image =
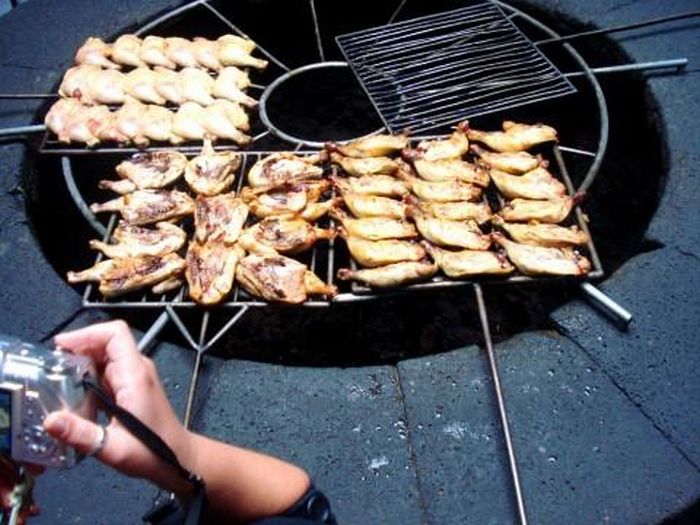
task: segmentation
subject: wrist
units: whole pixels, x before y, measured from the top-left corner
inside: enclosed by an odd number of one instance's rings
[[[156,469],[150,480],[166,491],[174,493],[179,500],[186,502],[190,500],[193,490],[193,485],[173,468],[160,460],[160,468]],[[197,469],[197,461],[196,454],[197,448],[194,442],[195,435],[184,428],[180,426],[180,431],[166,441],[171,448],[182,467],[196,475],[200,475]]]

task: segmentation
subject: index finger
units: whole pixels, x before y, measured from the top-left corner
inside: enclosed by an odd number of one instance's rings
[[[54,339],[56,345],[80,354],[91,357],[97,364],[104,365],[111,361],[127,367],[137,366],[141,357],[132,334],[127,324],[121,320],[96,324],[70,332],[59,334]]]

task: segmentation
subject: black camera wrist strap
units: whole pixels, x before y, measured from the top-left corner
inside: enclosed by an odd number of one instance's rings
[[[114,417],[133,435],[152,451],[157,456],[175,469],[178,474],[193,486],[193,497],[189,505],[185,525],[194,525],[199,523],[206,506],[205,482],[200,477],[188,470],[180,463],[172,449],[150,428],[130,412],[117,405],[110,397],[95,381],[92,377],[83,378],[83,386],[94,393],[101,402],[105,411],[110,415]]]

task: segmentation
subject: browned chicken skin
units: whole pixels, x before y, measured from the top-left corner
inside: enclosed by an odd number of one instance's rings
[[[386,197],[371,195],[367,195],[350,192],[343,192],[342,197],[347,207],[357,218],[382,217],[397,219],[402,219],[406,217],[405,206],[402,202]]]
[[[239,243],[247,252],[256,253],[262,255],[295,254],[309,249],[320,239],[331,239],[335,237],[335,231],[314,227],[305,220],[300,218],[294,218],[268,217],[244,231],[240,238]]]
[[[453,278],[463,278],[477,275],[492,274],[507,274],[513,272],[515,268],[504,256],[491,251],[479,250],[467,250],[453,251],[440,248],[426,241],[422,241],[422,245],[446,275]]]
[[[482,189],[473,184],[466,183],[456,180],[432,182],[417,178],[400,171],[397,176],[404,180],[414,194],[424,201],[449,202],[460,201],[471,201],[480,198],[482,194]]]
[[[554,128],[541,124],[528,125],[509,121],[504,121],[502,126],[504,131],[487,132],[469,128],[467,132],[467,137],[471,140],[485,144],[490,148],[498,152],[517,152],[526,150],[536,145],[557,140],[557,133]]]
[[[108,244],[98,240],[90,240],[89,244],[92,249],[98,250],[108,257],[117,258],[134,257],[144,255],[158,256],[177,251],[184,245],[186,238],[185,232],[177,226],[166,222],[160,222],[156,224],[156,229],[146,228],[129,224],[121,220],[112,235],[116,243]]]
[[[233,193],[227,193],[210,197],[198,196],[195,201],[194,219],[195,223],[195,239],[201,243],[208,241],[220,241],[231,245],[237,241],[249,212],[248,206]]]
[[[455,221],[436,218],[423,213],[418,207],[408,207],[408,215],[413,218],[420,233],[426,240],[441,246],[448,246],[476,250],[487,250],[491,244],[491,241],[488,235],[484,235],[475,221]]]
[[[312,216],[317,219],[328,211],[332,205],[332,200],[321,203],[317,202],[325,191],[330,188],[330,183],[327,179],[317,181],[305,181],[278,186],[253,188],[249,187],[244,187],[241,192],[241,197],[250,207],[251,212],[256,216],[262,218],[274,215],[300,215],[306,220],[316,220],[308,218]]]
[[[237,153],[228,151],[215,152],[210,140],[205,140],[201,154],[193,158],[187,163],[185,171],[185,179],[192,190],[201,195],[212,196],[227,190],[234,182],[236,171],[241,163],[241,157]]]
[[[118,181],[104,180],[99,182],[99,187],[111,190],[121,194],[130,193],[139,189],[160,189],[174,182],[183,174],[188,159],[181,153],[173,151],[155,151],[151,152],[138,153],[117,165],[116,172],[123,179]]]
[[[358,177],[374,175],[392,175],[399,167],[396,161],[387,157],[374,157],[360,158],[346,157],[334,152],[329,156],[332,162],[339,165],[348,175]]]
[[[331,208],[331,216],[341,223],[350,236],[371,240],[411,238],[419,236],[414,224],[406,220],[395,219],[380,217],[353,218],[338,207]]]
[[[337,152],[347,157],[359,158],[374,157],[384,157],[400,151],[408,145],[408,137],[405,135],[397,135],[379,134],[365,137],[355,140],[345,144],[329,143],[325,146],[327,150],[333,152]]]
[[[408,194],[409,191],[405,183],[391,176],[385,175],[371,175],[354,178],[346,178],[334,176],[330,176],[329,179],[333,184],[343,192],[347,192],[359,194],[374,195],[393,197],[401,197]]]
[[[254,188],[263,187],[273,187],[305,180],[322,178],[323,168],[316,165],[325,160],[325,153],[309,156],[299,156],[286,152],[271,154],[257,161],[249,170],[247,178],[249,185]]]
[[[437,266],[429,261],[410,261],[394,263],[375,268],[354,270],[343,268],[339,269],[336,276],[341,280],[355,280],[376,288],[386,288],[404,285],[430,278],[437,272]]]
[[[337,293],[336,288],[323,282],[303,264],[295,260],[280,255],[272,256],[263,256],[255,254],[249,254],[240,261],[236,271],[236,278],[243,288],[253,295],[269,301],[296,304],[302,303],[307,300],[308,295],[324,295],[332,299]]]
[[[558,275],[582,275],[587,273],[591,267],[590,261],[571,248],[556,248],[528,245],[516,243],[507,239],[501,233],[492,233],[493,240],[505,249],[509,259],[521,272],[527,275],[551,274]]]
[[[185,260],[175,253],[170,253],[160,256],[147,255],[115,259],[110,259],[98,263],[91,268],[78,272],[68,272],[67,278],[70,283],[89,281],[99,281],[99,291],[106,297],[112,297],[156,284],[182,272],[186,265]]]
[[[412,163],[418,175],[423,179],[427,181],[437,182],[442,181],[452,181],[456,180],[477,185],[484,188],[488,186],[490,182],[489,173],[477,166],[468,162],[457,159],[445,159],[432,161],[428,161],[424,159],[417,159]]]
[[[539,200],[543,200],[559,198],[566,195],[566,187],[543,167],[539,167],[522,175],[513,175],[494,169],[490,171],[491,177],[494,183],[502,195],[509,199],[520,198]]]
[[[403,261],[418,261],[423,259],[426,255],[425,250],[416,242],[390,239],[373,241],[351,236],[342,226],[338,229],[340,236],[344,239],[353,258],[361,265],[367,267],[376,267]]]
[[[480,202],[480,203],[461,201],[449,202],[441,202],[421,201],[412,196],[404,198],[405,203],[417,206],[425,213],[441,219],[461,221],[462,220],[473,220],[479,224],[483,224],[491,220],[492,215],[492,210],[487,202]]]
[[[91,204],[90,208],[93,213],[99,213],[109,211],[116,211],[120,212],[124,220],[132,224],[141,225],[177,218],[192,214],[194,210],[194,201],[188,194],[174,190],[170,191],[164,190],[139,190],[134,192],[104,203]]]
[[[240,248],[217,241],[211,241],[201,244],[194,239],[189,245],[186,257],[187,265],[185,273],[188,285],[189,295],[193,300],[201,304],[209,305],[216,304],[224,300],[231,290],[233,285],[237,265],[244,252]]]
[[[524,222],[535,221],[547,223],[559,223],[565,220],[571,211],[574,205],[580,201],[583,196],[577,194],[576,196],[545,200],[533,200],[517,198],[507,203],[501,210],[498,215],[508,222]]]
[[[419,142],[415,149],[404,149],[403,156],[408,160],[422,159],[426,161],[433,161],[449,159],[459,159],[467,153],[469,148],[469,142],[466,133],[468,123],[464,122],[459,124],[451,136],[446,139],[442,139],[426,140]]]
[[[563,247],[573,245],[582,245],[588,243],[588,235],[576,226],[565,227],[554,224],[540,224],[535,222],[526,224],[505,222],[501,217],[496,216],[493,220],[493,224],[498,226],[508,233],[514,241],[523,244],[548,247]]]
[[[547,167],[547,162],[543,160],[541,156],[535,156],[525,151],[500,153],[498,152],[492,152],[485,149],[476,144],[471,144],[469,150],[480,157],[480,161],[490,167],[507,173],[516,174],[521,174],[532,170],[540,166]]]

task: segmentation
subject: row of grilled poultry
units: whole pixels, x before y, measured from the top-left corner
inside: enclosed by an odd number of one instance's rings
[[[64,143],[83,143],[91,147],[106,141],[145,147],[152,141],[176,144],[189,140],[226,139],[242,145],[251,142],[246,132],[251,128],[246,110],[257,106],[257,101],[245,93],[251,82],[246,67],[263,69],[268,62],[249,56],[256,45],[251,40],[233,35],[225,35],[214,41],[201,38],[191,40],[150,36],[142,39],[133,35],[123,35],[110,45],[97,38],[89,38],[76,54],[76,65],[66,72],[59,88],[60,99],[51,107],[45,118],[45,125]],[[118,70],[122,65],[132,67],[128,72]]]
[[[587,236],[577,228],[558,225],[568,216],[577,199],[567,196],[563,185],[547,171],[543,158],[526,153],[525,149],[557,138],[553,128],[506,123],[502,132],[486,133],[461,125],[448,139],[421,142],[411,149],[405,136],[377,135],[343,145],[330,143],[325,150],[309,157],[279,152],[260,159],[247,171],[247,183],[237,196],[231,189],[241,159],[235,152],[216,153],[209,144],[191,161],[178,152],[142,153],[116,167],[121,181],[101,181],[100,186],[122,194],[117,199],[92,206],[93,212],[120,211],[122,220],[113,235],[113,245],[95,241],[90,245],[110,258],[85,271],[69,274],[69,281],[98,280],[101,292],[108,297],[144,286],[155,286],[156,293],[180,285],[177,275],[185,274],[191,299],[206,305],[221,302],[228,296],[235,280],[253,295],[271,301],[297,303],[314,294],[334,296],[336,289],[291,257],[340,234],[360,269],[340,268],[338,279],[359,281],[374,287],[396,286],[432,277],[439,269],[450,278],[464,278],[481,274],[509,274],[517,268],[524,274],[580,275],[587,272],[591,264],[573,248],[587,242]],[[194,215],[194,234],[183,260],[177,253],[187,241],[183,229],[167,222]],[[483,195],[492,180],[506,202],[495,215]],[[166,190],[183,174],[195,198],[180,190]],[[322,229],[314,223],[329,212],[338,228]],[[482,230],[489,221],[498,231],[489,234]],[[323,167],[328,159],[333,167],[329,177]],[[257,221],[247,228],[251,214]]]

